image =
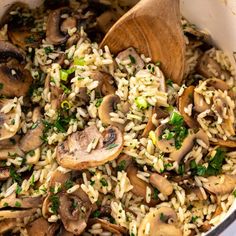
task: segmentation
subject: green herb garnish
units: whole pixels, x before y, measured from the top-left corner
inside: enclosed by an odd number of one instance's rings
[[[129,58],[132,64],[135,64],[136,62],[135,58],[131,55],[129,55]]]
[[[8,207],[8,203],[4,202],[3,206],[6,207]]]
[[[57,195],[53,195],[49,197],[49,199],[51,203],[51,209],[54,214],[57,214],[59,206],[59,197]]]
[[[135,99],[135,104],[136,104],[138,108],[142,110],[143,109],[147,109],[149,105],[145,98],[141,96],[140,96],[136,98]]]
[[[126,165],[126,161],[125,160],[121,160],[118,164],[117,167],[118,172],[119,171],[123,171],[124,170]]]
[[[114,143],[110,144],[106,147],[106,150],[109,150],[114,148],[118,146],[118,144]]]
[[[96,107],[99,107],[101,104],[103,100],[103,98],[99,98],[99,100],[98,98],[95,104]]]
[[[31,129],[35,129],[38,125],[40,123],[36,122],[31,126]]]
[[[53,50],[51,47],[45,47],[44,50],[46,54],[48,54],[54,51]]]
[[[156,200],[160,197],[158,197],[159,192],[157,188],[154,188],[153,195],[153,199]]]
[[[67,190],[71,188],[72,186],[73,188],[73,181],[69,180],[65,180],[67,181],[64,183],[64,185]]]
[[[161,213],[160,215],[160,219],[162,222],[166,222],[166,221],[168,218],[169,217],[163,214],[165,213]]]
[[[3,89],[4,85],[3,83],[0,83],[0,90]]]
[[[12,178],[14,182],[21,183],[22,180],[21,175],[16,172],[13,166],[10,166],[10,175]]]
[[[104,188],[105,187],[109,185],[108,184],[105,178],[101,178],[100,181],[100,182]]]
[[[101,212],[99,210],[95,210],[92,214],[92,217],[97,218],[101,215]]]
[[[18,184],[16,188],[16,193],[17,195],[21,193],[20,192],[22,191],[22,189]]]

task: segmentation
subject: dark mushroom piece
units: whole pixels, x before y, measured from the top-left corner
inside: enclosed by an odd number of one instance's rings
[[[20,149],[18,144],[17,144],[15,145],[14,145],[10,147],[5,147],[7,148],[1,147],[0,150],[0,160],[6,160],[10,157],[14,157],[18,156],[23,157],[25,155],[23,151]]]
[[[0,167],[0,181],[3,181],[9,178],[10,176],[10,169],[6,167]]]
[[[5,219],[22,218],[34,215],[37,211],[38,209],[36,208],[32,208],[34,209],[18,210],[0,210],[0,217]]]
[[[184,235],[178,224],[178,220],[176,212],[171,208],[167,207],[160,207],[160,208],[150,211],[142,220],[138,229],[138,236],[142,236],[146,235],[145,233],[146,225],[149,224],[150,226],[149,234],[147,235],[154,236],[180,236]]]
[[[178,108],[186,123],[190,128],[195,128],[199,127],[199,125],[197,121],[191,116],[185,112],[185,110],[188,106],[192,104],[193,106],[194,91],[195,87],[194,86],[190,86],[186,88],[181,96],[179,97],[178,102]]]
[[[0,234],[6,233],[7,232],[15,228],[17,224],[16,219],[3,219],[5,220],[1,220],[0,223]]]
[[[80,170],[98,166],[103,164],[116,158],[120,153],[123,147],[123,135],[119,129],[113,126],[109,127],[101,134],[95,126],[91,126],[81,131],[79,131],[68,136],[66,140],[58,145],[57,150],[57,162],[65,168]]]
[[[26,226],[26,231],[27,229],[28,236],[36,236],[34,235],[41,236],[54,236],[56,232],[59,227],[59,225],[55,223],[51,224],[45,219],[42,217],[40,217],[32,222]]]
[[[0,66],[0,82],[2,85],[2,87],[0,91],[0,94],[9,97],[13,97],[26,96],[28,92],[32,82],[32,77],[30,73],[27,69],[24,68],[24,66],[19,64],[14,61],[9,61],[8,63],[2,64]]]
[[[51,43],[55,45],[57,45],[65,43],[69,37],[68,33],[67,32],[65,33],[61,31],[61,28],[64,30],[64,27],[61,27],[63,24],[63,19],[60,17],[64,14],[68,14],[71,13],[71,9],[67,7],[63,7],[58,9],[57,9],[50,12],[48,17],[46,33],[47,40]]]

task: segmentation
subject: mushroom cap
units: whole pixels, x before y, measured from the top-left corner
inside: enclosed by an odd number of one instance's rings
[[[51,43],[55,45],[57,45],[65,43],[69,37],[69,36],[66,32],[66,34],[61,31],[61,24],[62,22],[61,15],[66,13],[70,13],[71,11],[71,9],[67,7],[63,7],[55,10],[52,10],[49,14],[47,22],[46,33],[47,40]]]
[[[0,217],[5,219],[18,218],[22,218],[34,215],[34,213],[36,213],[38,209],[36,208],[32,208],[34,209],[18,210],[1,210],[0,213]]]
[[[206,110],[210,109],[210,105],[208,105],[205,101],[204,97],[200,94],[195,91],[194,92],[194,96],[193,94],[194,100],[194,110],[199,113],[204,112]]]
[[[221,146],[223,147],[236,148],[236,141],[234,140],[229,140],[217,139],[217,140],[213,142],[214,141],[210,141],[215,145]]]
[[[15,135],[18,130],[20,126],[21,108],[19,101],[16,101],[15,103],[15,99],[0,99],[0,128],[1,126],[0,133],[0,140],[2,140],[10,138]],[[12,109],[9,108],[13,107],[12,108]]]
[[[122,150],[123,146],[123,135],[119,129],[114,126],[109,127],[101,134],[95,126],[91,126],[81,131],[79,131],[70,135],[64,142],[60,143],[57,147],[57,163],[65,168],[80,170],[98,166],[115,159],[119,155]],[[94,149],[90,150],[89,145],[92,146],[94,141],[95,143],[96,141]]]
[[[2,234],[16,227],[17,224],[16,219],[3,219],[5,220],[1,220],[0,223],[0,234]]]
[[[232,175],[224,174],[226,175],[212,176],[208,177],[207,179],[208,181],[203,183],[203,187],[208,190],[208,191],[217,195],[223,195],[232,192],[235,187],[236,183],[236,175]]]
[[[27,95],[28,92],[32,82],[32,78],[30,72],[21,65],[14,62],[8,62],[10,63],[0,65],[0,82],[3,86],[1,90],[0,89],[0,94],[9,97],[16,97],[23,96]]]
[[[160,207],[160,208],[150,211],[142,220],[138,229],[138,236],[142,236],[146,235],[145,232],[146,226],[149,222],[150,226],[150,230],[148,235],[153,236],[182,236],[183,234],[180,228],[178,227],[177,222],[177,215],[175,211],[171,208],[167,207]]]
[[[7,145],[4,149],[4,147],[2,148],[0,148],[0,160],[7,160],[11,155],[14,156],[16,155],[22,157],[24,156],[24,152],[21,152],[23,151],[19,148],[18,144],[8,147]],[[1,128],[0,130],[1,132]]]

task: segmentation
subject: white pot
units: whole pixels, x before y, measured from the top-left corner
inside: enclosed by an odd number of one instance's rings
[[[215,45],[227,53],[236,69],[236,0],[180,0],[181,4],[181,12],[190,22],[194,24],[200,28],[205,30],[210,33],[214,41]],[[214,228],[206,234],[209,236],[217,236],[224,230],[225,230],[222,235],[228,236],[230,235],[234,236],[236,233],[234,233],[233,227],[236,227],[236,223],[232,224],[230,228],[226,229],[236,218],[236,200],[225,217],[221,224]],[[0,20],[6,9],[13,3],[17,1],[15,0],[0,0]],[[40,0],[18,0],[19,1],[27,3],[33,8],[38,6],[44,1]]]

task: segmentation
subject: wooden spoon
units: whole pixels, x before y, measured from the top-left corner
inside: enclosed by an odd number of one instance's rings
[[[154,63],[160,61],[161,63],[161,67],[167,79],[170,79],[179,84],[180,84],[183,78],[184,69],[185,47],[183,32],[181,26],[180,19],[179,0],[142,0],[118,20],[108,32],[101,43],[100,47],[108,46],[113,54],[115,54],[132,46],[140,53],[151,58]]]

